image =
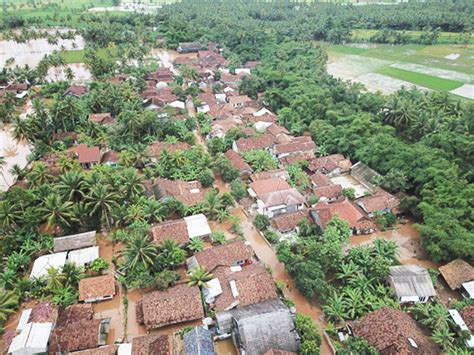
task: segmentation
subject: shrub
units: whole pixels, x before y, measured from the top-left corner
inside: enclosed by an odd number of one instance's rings
[[[201,171],[198,178],[201,183],[203,187],[211,187],[214,181],[214,177],[213,172],[208,169],[206,169]]]
[[[240,180],[238,179],[236,179],[232,181],[231,186],[231,193],[234,198],[238,201],[247,195],[247,192],[245,184]]]
[[[97,273],[102,274],[103,271],[109,268],[110,263],[106,260],[101,258],[97,258],[99,259],[94,260],[91,265],[90,268],[92,271]]]
[[[270,224],[269,218],[265,215],[261,214],[258,214],[255,218],[254,223],[255,227],[260,231],[261,231],[267,228]]]
[[[214,243],[221,244],[225,244],[226,240],[225,235],[223,232],[215,231],[216,232],[212,232],[210,236],[212,242]]]
[[[312,205],[316,204],[319,200],[319,198],[315,195],[311,195],[310,197],[309,195],[308,202],[311,206]]]
[[[355,195],[355,189],[353,188],[346,188],[342,189],[342,195],[346,197],[351,200],[355,200],[356,196]]]
[[[278,243],[279,239],[279,238],[278,234],[272,231],[268,231],[265,233],[265,237],[269,243],[274,244]]]

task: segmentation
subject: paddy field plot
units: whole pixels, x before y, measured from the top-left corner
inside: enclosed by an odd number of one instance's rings
[[[413,44],[407,45],[379,45],[370,43],[365,44],[331,45],[327,47],[329,57],[327,68],[330,74],[339,78],[364,84],[369,91],[379,91],[388,94],[398,90],[401,86],[410,87],[414,86],[423,90],[437,90],[448,91],[455,95],[470,99],[474,97],[473,89],[474,79],[474,45],[434,45],[430,46]]]

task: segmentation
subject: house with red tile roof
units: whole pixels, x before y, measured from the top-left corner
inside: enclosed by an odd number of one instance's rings
[[[79,301],[84,301],[85,303],[89,303],[112,299],[116,292],[115,281],[113,274],[109,274],[95,277],[90,277],[82,279],[79,283]]]
[[[314,222],[324,231],[328,223],[333,217],[337,216],[348,223],[354,235],[355,234],[369,234],[375,231],[375,223],[353,203],[347,199],[343,199],[332,203],[322,202],[318,202],[311,210],[311,216]]]
[[[188,216],[181,219],[173,220],[169,220],[152,226],[151,231],[152,237],[154,242],[159,245],[163,243],[167,239],[172,239],[180,245],[184,245],[190,242],[194,238],[203,238],[207,237],[212,233],[206,217],[204,214],[197,214],[192,216]]]
[[[224,152],[225,157],[229,160],[230,164],[235,168],[239,170],[240,176],[240,177],[244,179],[248,179],[251,174],[252,174],[253,170],[243,158],[239,154],[232,150],[230,150],[225,153]]]
[[[191,287],[186,284],[180,284],[163,291],[156,291],[144,294],[141,300],[136,303],[136,318],[138,323],[143,325],[149,330],[158,328],[169,325],[186,322],[203,318],[204,314],[201,298],[201,292],[197,286]]]
[[[342,154],[335,154],[327,156],[319,157],[312,160],[309,164],[307,168],[311,173],[319,172],[330,175],[335,175],[350,171],[352,165],[350,160],[346,159]]]
[[[74,152],[77,156],[79,162],[84,168],[88,169],[101,162],[101,153],[99,147],[89,147],[85,144],[80,144],[69,148],[69,151]]]
[[[303,136],[299,137],[295,137],[288,143],[276,144],[273,150],[275,155],[277,159],[281,159],[285,157],[290,156],[293,154],[305,152],[310,152],[314,153],[317,147],[313,140],[308,136]]]
[[[208,50],[204,50],[202,51],[198,51],[199,64],[204,68],[217,69],[222,67],[226,67],[228,66],[230,62],[223,57],[220,53],[213,51]]]
[[[248,190],[250,195],[256,199],[256,209],[259,214],[263,214],[271,218],[286,213],[295,212],[305,208],[306,200],[304,196],[295,188],[293,188],[283,179],[276,178],[274,179],[258,180],[251,183]]]
[[[168,68],[158,68],[156,71],[151,73],[148,78],[157,82],[162,82],[169,83],[173,82],[174,78],[174,75],[172,71]]]
[[[179,151],[186,150],[190,148],[190,144],[183,142],[170,143],[162,141],[153,141],[148,148],[147,152],[149,157],[158,160],[160,159],[160,156],[163,151],[174,152]]]
[[[300,223],[304,220],[310,223],[309,214],[307,210],[303,210],[295,212],[280,215],[271,219],[271,229],[279,236],[280,240],[290,240],[299,233],[299,229]]]
[[[89,117],[89,121],[100,124],[104,124],[104,125],[113,123],[114,121],[113,117],[112,117],[111,113],[99,113],[95,114],[90,114]]]
[[[392,212],[396,214],[400,213],[400,200],[395,196],[391,194],[379,187],[376,187],[372,195],[362,197],[357,200],[357,204],[367,213],[369,217],[372,217],[379,214],[384,214]]]
[[[180,201],[184,204],[188,206],[194,206],[199,202],[205,199],[206,193],[203,189],[201,183],[197,181],[170,180],[159,177],[154,180],[153,188],[155,195],[158,199],[166,199],[173,197]]]
[[[233,142],[232,148],[236,153],[241,153],[256,149],[261,149],[270,150],[274,145],[274,137],[268,134],[263,134],[263,135],[256,137],[244,138],[240,138]]]
[[[208,282],[208,287],[204,289],[205,301],[209,304],[210,308],[216,311],[225,311],[237,307],[242,307],[272,299],[278,299],[275,283],[268,271],[260,263],[256,263],[243,267],[238,266],[236,267],[220,266],[212,271],[213,279]]]
[[[72,85],[68,88],[67,88],[63,94],[63,96],[68,97],[72,97],[79,98],[86,93],[87,93],[88,90],[86,86],[76,85]]]
[[[248,245],[246,241],[238,240],[239,241],[234,241],[221,245],[206,249],[195,254],[191,257],[187,259],[186,263],[189,270],[199,267],[201,267],[211,272],[218,266],[245,266],[253,263],[252,257],[253,255],[253,250],[250,245]]]

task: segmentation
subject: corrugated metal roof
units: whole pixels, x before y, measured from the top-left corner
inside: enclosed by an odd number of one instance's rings
[[[8,353],[19,353],[28,354],[43,353],[47,351],[47,346],[50,335],[52,328],[52,323],[28,323],[21,333],[14,338],[8,350]]]
[[[78,266],[82,266],[91,262],[99,258],[99,248],[98,246],[94,246],[92,247],[86,248],[70,251],[68,255],[68,260]]]
[[[62,267],[66,263],[67,252],[61,252],[59,253],[44,255],[40,257],[35,260],[33,266],[30,276],[30,278],[38,278],[42,276],[47,275],[47,270],[51,267],[58,269]]]
[[[400,266],[396,266],[390,267],[390,272],[389,281],[395,290],[398,297],[418,296],[421,297],[431,297],[436,295],[431,278],[427,270],[419,265],[404,265]]]
[[[203,214],[199,214],[191,216],[184,217],[186,224],[189,238],[202,237],[210,235],[212,232],[208,223],[207,217]]]
[[[54,239],[54,252],[59,252],[66,251],[88,247],[96,245],[96,231],[91,231],[82,233],[60,237]]]

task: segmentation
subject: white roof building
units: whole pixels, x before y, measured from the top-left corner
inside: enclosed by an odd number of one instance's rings
[[[201,106],[197,108],[197,112],[199,113],[203,113],[203,114],[207,113],[211,111],[209,105],[206,104],[206,105]]]
[[[16,329],[21,332],[26,326],[27,326],[30,315],[32,311],[32,308],[24,309],[20,317],[19,322]]]
[[[185,109],[185,103],[181,101],[177,100],[175,101],[174,101],[168,104],[169,106],[179,109]]]
[[[52,254],[44,255],[38,258],[34,262],[33,267],[30,275],[30,279],[33,278],[38,278],[42,276],[47,275],[47,270],[52,267],[52,268],[57,269],[61,268],[66,262],[67,252],[56,253]]]
[[[117,355],[131,355],[132,353],[132,343],[122,343],[124,344],[119,344],[118,349]]]
[[[204,237],[210,235],[212,232],[207,219],[204,214],[199,214],[191,216],[182,218],[185,220],[187,227],[188,235],[190,239],[197,237]]]
[[[42,353],[46,353],[47,351],[48,342],[52,328],[52,323],[28,323],[21,332],[21,333],[14,338],[7,352],[13,355],[28,355]]]
[[[77,266],[83,266],[90,263],[99,258],[99,248],[98,246],[94,246],[92,247],[75,250],[69,252],[67,260],[73,263]]]
[[[458,325],[461,330],[465,330],[469,332],[469,329],[465,323],[459,312],[455,309],[451,309],[450,311],[449,309],[449,313],[455,323]],[[470,348],[474,348],[474,337],[471,333],[471,337],[465,341],[466,346]]]
[[[222,287],[218,278],[214,278],[207,282],[207,286],[204,290],[206,297],[206,303],[210,303],[214,302],[215,298],[223,292]]]
[[[474,281],[472,281],[468,282],[462,283],[462,287],[464,290],[466,294],[467,298],[474,299]]]

